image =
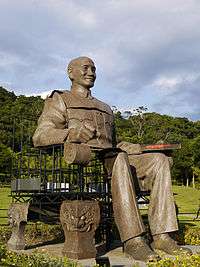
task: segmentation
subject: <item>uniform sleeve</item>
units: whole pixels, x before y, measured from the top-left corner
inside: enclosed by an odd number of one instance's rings
[[[65,103],[62,98],[62,93],[60,92],[54,92],[51,96],[45,100],[45,103],[43,111],[38,121],[38,125],[33,137],[33,142],[35,147],[52,145],[53,144],[63,144],[68,135],[68,124],[67,111]]]

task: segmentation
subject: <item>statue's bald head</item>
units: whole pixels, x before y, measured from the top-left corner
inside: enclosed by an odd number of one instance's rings
[[[93,87],[96,77],[96,69],[93,60],[88,57],[82,56],[84,57],[79,57],[71,60],[68,65],[67,70],[68,75],[71,81],[72,81],[72,85],[78,84],[86,88],[90,88]]]
[[[78,57],[71,60],[68,65],[67,70],[69,75],[69,70],[76,66],[81,64],[83,61],[87,61],[93,64],[94,65],[95,65],[93,61],[93,60],[88,57],[84,56],[80,57]]]

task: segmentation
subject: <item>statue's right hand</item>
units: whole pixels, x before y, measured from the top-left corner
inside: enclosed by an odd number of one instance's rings
[[[87,127],[87,129],[85,126],[81,126],[83,127],[80,127],[80,129],[73,128],[69,129],[68,138],[67,136],[67,141],[73,143],[87,143],[87,141],[89,141],[94,135],[94,131],[91,129]]]

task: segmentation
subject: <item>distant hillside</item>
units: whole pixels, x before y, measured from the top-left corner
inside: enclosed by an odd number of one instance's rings
[[[44,101],[41,97],[32,97],[34,96],[27,97],[23,95],[17,96],[12,92],[7,91],[4,87],[0,87],[0,144],[3,144],[12,147],[12,136],[13,126],[14,120],[16,123],[23,120],[31,120],[36,122],[42,110]]]
[[[136,113],[132,114],[130,111],[125,119],[120,112],[115,110],[115,119],[117,142],[123,140],[135,143],[146,144],[151,144],[159,142],[170,143],[182,143],[182,149],[174,152],[174,161],[173,178],[184,183],[187,181],[191,181],[192,177],[196,177],[200,176],[200,121],[193,122],[185,118],[173,117],[152,112],[153,113],[149,113],[143,107],[139,107]],[[0,173],[8,171],[10,167],[10,161],[12,153],[20,150],[21,143],[28,137],[30,141],[37,123],[37,120],[43,109],[44,100],[40,97],[29,96],[29,97],[23,95],[17,96],[12,92],[7,91],[4,87],[0,87],[0,169]]]

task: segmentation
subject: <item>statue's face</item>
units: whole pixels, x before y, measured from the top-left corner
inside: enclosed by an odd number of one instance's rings
[[[90,59],[84,58],[85,59],[81,59],[74,64],[71,70],[70,77],[71,75],[72,82],[82,86],[86,88],[90,88],[94,86],[94,84],[96,77],[96,69],[94,64]]]

